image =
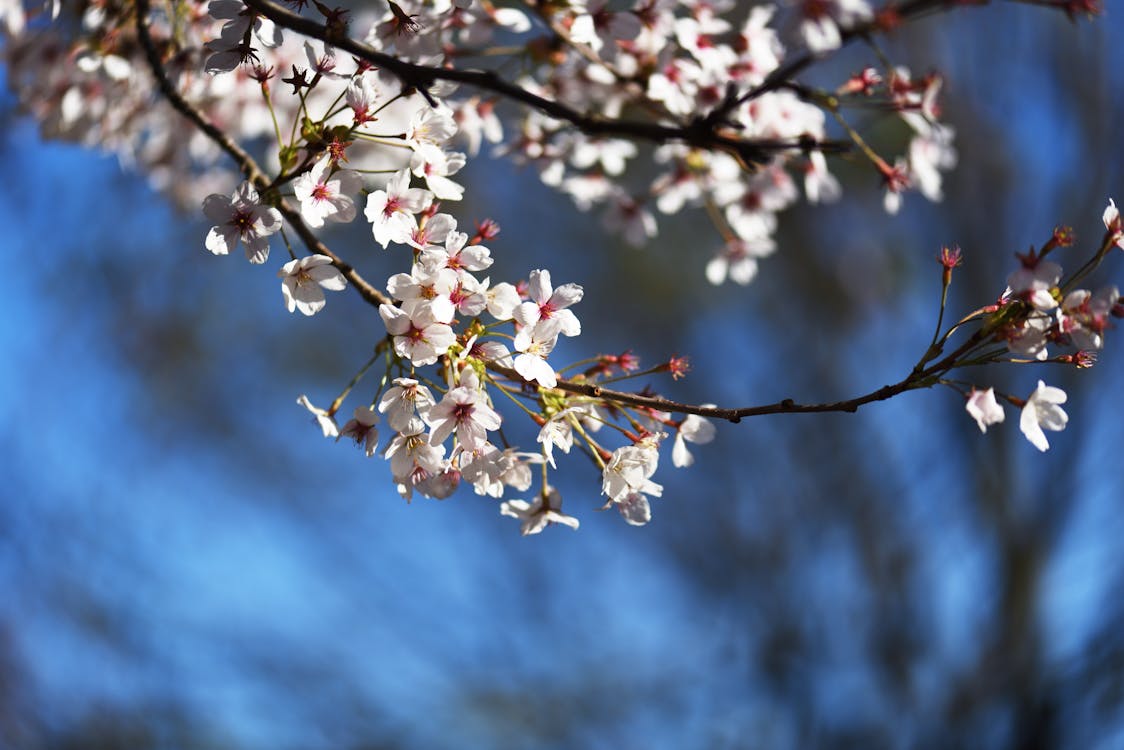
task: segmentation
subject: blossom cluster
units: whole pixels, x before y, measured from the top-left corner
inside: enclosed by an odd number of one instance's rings
[[[833,90],[815,90],[771,78],[802,48],[821,55],[838,47],[848,29],[889,30],[894,22],[862,0],[806,0],[790,9],[765,4],[746,11],[731,0],[642,0],[618,5],[595,0],[499,9],[479,0],[387,0],[378,15],[350,19],[321,5],[326,30],[343,18],[374,51],[438,69],[461,64],[465,55],[487,55],[500,38],[511,58],[523,60],[522,90],[597,120],[643,111],[653,124],[687,131],[702,113],[717,114],[712,131],[762,149],[754,153],[679,140],[643,150],[630,132],[591,134],[541,109],[527,108],[503,124],[497,95],[437,85],[420,95],[404,96],[405,84],[364,60],[337,54],[326,43],[290,33],[239,0],[180,0],[173,18],[155,14],[149,26],[158,43],[175,48],[165,64],[184,96],[239,143],[279,137],[292,123],[317,122],[327,140],[333,126],[382,124],[426,101],[457,123],[456,142],[465,152],[414,149],[409,167],[440,200],[459,200],[464,189],[449,178],[485,143],[538,169],[543,181],[571,197],[581,209],[601,208],[607,225],[638,246],[657,236],[657,217],[705,207],[715,223],[714,256],[698,261],[711,283],[752,281],[760,259],[774,252],[777,215],[804,196],[812,203],[836,200],[843,192],[826,159],[831,134],[856,135],[843,114],[850,106],[894,112],[913,135],[903,155],[883,158],[860,140],[861,151],[886,186],[886,210],[897,211],[904,191],[915,189],[932,200],[941,200],[941,174],[956,163],[952,128],[939,122],[940,75],[913,78],[907,68],[872,58],[872,66],[842,76]],[[21,19],[7,40],[4,55],[16,92],[49,133],[114,151],[188,206],[214,191],[224,180],[219,150],[198,131],[181,139],[175,111],[164,103],[152,107],[153,82],[131,26],[128,7],[96,2],[84,11],[79,39],[68,39],[62,25],[30,30],[18,5],[5,12],[10,24]],[[779,16],[797,15],[799,34],[785,42],[777,29]],[[393,166],[393,155],[364,156],[363,167]],[[293,95],[278,95],[289,84]]]
[[[909,189],[940,201],[943,172],[956,165],[953,128],[939,121],[940,75],[918,77],[880,56],[823,90],[795,81],[795,74],[855,37],[891,31],[902,19],[893,3],[876,10],[864,0],[804,0],[785,6],[740,7],[732,0],[579,0],[499,8],[481,0],[385,0],[373,16],[355,17],[316,1],[312,37],[292,32],[296,16],[266,0],[182,0],[152,12],[147,3],[89,3],[71,24],[46,22],[60,9],[26,9],[7,0],[0,7],[3,56],[14,90],[47,133],[114,151],[183,203],[200,205],[211,226],[201,245],[213,255],[231,255],[241,246],[249,263],[266,266],[278,238],[289,255],[276,269],[286,310],[314,317],[329,304],[329,293],[353,287],[378,309],[375,355],[326,409],[299,397],[326,437],[353,439],[368,456],[383,455],[400,495],[445,498],[466,484],[533,535],[553,523],[576,527],[549,475],[576,446],[598,469],[604,503],[631,525],[646,525],[664,488],[654,479],[668,439],[674,467],[694,463],[687,443],[708,444],[717,432],[706,414],[740,419],[740,411],[675,404],[650,393],[619,393],[602,386],[631,377],[686,372],[686,359],[675,357],[642,372],[634,354],[598,355],[559,367],[559,355],[583,331],[576,309],[585,294],[578,283],[556,283],[548,269],[529,269],[525,279],[495,280],[489,275],[499,224],[485,219],[470,232],[447,207],[466,196],[458,174],[484,145],[536,168],[542,180],[586,210],[603,209],[605,223],[639,246],[657,236],[657,217],[702,208],[715,227],[717,252],[698,265],[709,282],[747,284],[758,274],[758,260],[774,252],[779,215],[803,197],[813,204],[836,200],[843,192],[827,161],[835,150],[857,151],[883,182],[885,211],[895,214]],[[1092,291],[1076,286],[1124,237],[1119,214],[1111,201],[1104,214],[1105,240],[1092,263],[1067,280],[1048,254],[1070,240],[1061,230],[1039,251],[1022,256],[998,302],[950,327],[896,392],[942,383],[967,393],[967,410],[983,431],[1005,418],[996,393],[946,378],[954,368],[1001,359],[985,347],[1003,343],[1006,361],[1091,363],[1113,318],[1122,312],[1115,286]],[[370,228],[369,252],[385,253],[394,269],[381,287],[369,283],[317,238],[317,230],[361,219]],[[1002,397],[1021,408],[1020,429],[1040,451],[1049,447],[1044,431],[1065,428],[1064,392],[1041,382],[1029,398]],[[895,117],[908,137],[904,154],[884,158],[849,121],[854,104]],[[468,57],[519,59],[524,73],[516,82],[499,84],[494,72],[459,88],[450,81]],[[341,427],[336,416],[360,381],[377,364],[382,376]],[[512,414],[533,426],[534,450],[519,449]],[[953,334],[971,323],[977,332],[950,356],[938,359]],[[944,292],[960,255],[945,251]],[[502,122],[504,98],[526,105]],[[301,237],[308,253],[298,254],[285,226]],[[223,162],[230,156],[244,176],[240,182]],[[1058,345],[1077,351],[1049,358]],[[197,125],[183,136],[184,115]]]
[[[1076,287],[1080,274],[1063,281],[1062,266],[1045,258],[1052,250],[1072,244],[1072,230],[1059,227],[1041,250],[1018,255],[1019,265],[1007,278],[1008,286],[996,304],[987,308],[989,337],[985,340],[1004,344],[1013,360],[1027,363],[1053,361],[1087,368],[1092,366],[1114,318],[1124,317],[1124,305],[1120,305],[1120,293],[1116,285],[1107,285],[1095,291]],[[1047,451],[1050,444],[1043,430],[1062,431],[1068,423],[1068,416],[1061,406],[1067,401],[1067,393],[1040,380],[1035,389],[1025,400],[1005,395],[1006,400],[1021,407],[1019,429],[1039,451]],[[1005,422],[1005,412],[993,388],[980,389],[973,386],[967,396],[966,410],[984,433],[989,426]],[[1111,199],[1102,216],[1105,232],[1101,247],[1093,260],[1097,264],[1114,247],[1124,249],[1124,230],[1115,201]],[[1074,350],[1051,358],[1049,347]],[[960,262],[958,256],[949,266]]]
[[[524,533],[536,533],[552,521],[577,527],[578,519],[562,513],[559,492],[547,481],[547,472],[556,468],[555,449],[568,454],[575,443],[574,431],[603,470],[603,493],[629,523],[640,526],[652,518],[647,496],[659,496],[662,488],[651,479],[658,465],[660,443],[669,428],[676,432],[671,460],[680,467],[693,461],[684,441],[707,442],[715,435],[712,424],[694,415],[676,423],[669,414],[648,411],[640,433],[617,427],[630,442],[612,452],[591,437],[606,425],[616,426],[623,414],[592,398],[569,398],[557,390],[558,374],[549,360],[560,338],[580,336],[582,324],[572,308],[584,297],[581,286],[571,283],[555,285],[548,270],[535,269],[518,285],[480,276],[492,266],[491,250],[482,243],[498,236],[498,224],[485,221],[472,236],[459,230],[457,218],[440,210],[442,203],[460,197],[446,169],[430,168],[463,162],[463,155],[445,150],[458,126],[446,112],[422,104],[413,114],[401,140],[413,151],[408,166],[394,172],[381,188],[368,191],[363,212],[376,246],[409,249],[410,271],[392,274],[386,282],[387,300],[377,308],[385,329],[386,374],[373,400],[354,409],[353,418],[340,428],[334,417],[343,399],[322,410],[302,396],[297,401],[313,414],[326,437],[352,437],[371,456],[382,453],[401,496],[447,497],[464,482],[478,494],[502,499],[507,491],[527,492],[533,484],[533,466],[543,471],[541,488],[532,501],[513,499],[500,504],[501,513],[521,519]],[[214,193],[203,201],[204,213],[214,222],[204,244],[212,253],[226,255],[241,242],[251,263],[265,263],[269,256],[269,238],[281,228],[281,215],[246,181],[229,196]],[[304,160],[312,164],[291,181],[300,219],[309,227],[356,220],[364,178],[359,172],[340,166],[348,145],[335,158],[330,148],[316,158],[306,143]],[[325,290],[342,291],[347,282],[330,257],[316,253],[289,260],[279,270],[286,309],[313,316],[326,306]],[[522,410],[540,425],[535,453],[495,444],[503,419],[495,403],[495,393],[523,402]],[[634,357],[616,357],[615,369],[625,375],[636,366]],[[615,368],[608,359],[587,374],[591,382]],[[356,72],[348,91],[364,88],[364,72]],[[371,107],[372,96],[359,107],[354,96],[349,104],[356,113]],[[390,427],[380,451],[379,424]],[[347,136],[353,138],[362,124],[359,116]],[[438,374],[425,381],[422,372],[434,366]]]

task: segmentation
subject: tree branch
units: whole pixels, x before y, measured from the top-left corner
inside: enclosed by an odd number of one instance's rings
[[[245,0],[246,4],[288,29],[321,39],[396,74],[406,85],[423,89],[437,79],[452,80],[478,86],[522,102],[591,132],[643,138],[683,140],[703,148],[754,148],[761,142],[737,141],[693,125],[683,129],[638,122],[601,120],[588,117],[501,80],[491,72],[439,69],[407,63],[378,52],[347,38],[332,34],[329,29],[262,0]],[[746,417],[785,413],[854,412],[863,405],[888,399],[910,390],[932,385],[935,376],[956,366],[958,358],[984,339],[982,328],[951,354],[929,368],[915,370],[899,382],[848,400],[819,404],[801,404],[789,399],[766,405],[735,408],[709,407],[682,403],[661,397],[608,389],[597,384],[571,380],[558,380],[557,390],[628,406],[721,419],[735,423]],[[150,66],[162,93],[171,105],[231,156],[254,184],[265,191],[270,181],[251,156],[180,95],[168,78],[147,27],[150,0],[137,0],[136,29]],[[366,301],[374,305],[394,302],[376,289],[318,239],[296,210],[282,200],[278,208],[311,251],[331,257],[335,266],[349,279]],[[488,362],[488,370],[519,383],[528,382],[514,369]],[[813,61],[808,55],[786,66],[791,74]],[[910,6],[945,4],[949,0],[916,0]]]
[[[271,182],[250,154],[243,149],[225,133],[207,119],[202,112],[185,99],[171,83],[148,29],[149,0],[136,0],[136,31],[150,68],[163,95],[175,110],[189,120],[233,159],[248,179],[263,193],[270,187]],[[392,300],[364,279],[354,268],[344,261],[321,242],[303,220],[299,212],[282,199],[278,203],[277,208],[290,224],[311,252],[327,256],[364,299],[373,305],[392,304]]]
[[[539,111],[555,119],[569,123],[590,136],[615,136],[661,143],[678,141],[700,149],[725,151],[739,158],[747,165],[766,164],[776,152],[794,150],[818,150],[831,153],[848,152],[850,143],[804,139],[743,139],[730,134],[727,126],[699,116],[683,127],[638,120],[609,119],[581,112],[557,101],[542,97],[505,80],[492,71],[423,66],[404,61],[336,32],[333,28],[300,16],[267,0],[244,0],[245,4],[279,26],[322,41],[388,71],[400,79],[407,88],[413,88],[424,94],[435,81],[442,80],[464,84],[496,94]]]
[[[738,423],[742,418],[772,414],[783,414],[838,412],[853,413],[866,404],[883,401],[910,390],[931,386],[938,376],[958,366],[961,357],[988,338],[991,333],[982,327],[953,352],[928,368],[916,369],[896,384],[883,386],[864,395],[841,401],[819,404],[800,404],[789,398],[768,405],[732,408],[711,407],[681,403],[659,396],[651,396],[608,389],[596,384],[570,380],[559,380],[556,388],[565,392],[577,394],[625,405],[683,414],[691,414]],[[516,382],[527,382],[513,369],[488,362],[487,368]]]

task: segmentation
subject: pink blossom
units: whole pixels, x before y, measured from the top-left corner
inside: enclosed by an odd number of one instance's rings
[[[431,305],[423,303],[401,308],[385,304],[379,306],[379,313],[388,331],[393,337],[393,344],[396,353],[410,360],[414,366],[422,366],[435,363],[456,341],[456,337],[449,325],[436,319]]]
[[[258,194],[251,183],[247,181],[241,184],[229,198],[220,194],[209,195],[204,201],[203,210],[206,216],[217,224],[208,233],[205,243],[206,248],[215,255],[226,255],[234,249],[239,241],[243,243],[248,260],[252,263],[261,264],[269,257],[269,236],[279,231],[282,225],[282,218],[277,209],[262,205]]]
[[[295,196],[300,202],[302,219],[311,227],[318,228],[324,225],[325,220],[344,223],[352,221],[356,214],[356,207],[350,195],[357,193],[362,183],[357,172],[345,169],[328,174],[331,163],[330,159],[326,154],[307,172],[301,175],[294,181],[293,188]]]
[[[481,447],[486,441],[486,432],[500,428],[501,418],[485,401],[482,392],[467,386],[461,386],[450,390],[440,402],[429,410],[426,418],[432,429],[430,441],[433,445],[441,444],[455,431],[457,439],[464,449],[472,451]]]

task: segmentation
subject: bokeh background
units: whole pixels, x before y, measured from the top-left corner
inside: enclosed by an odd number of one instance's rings
[[[666,490],[644,530],[599,512],[597,471],[575,455],[557,483],[581,526],[523,539],[491,500],[463,492],[444,502],[398,499],[384,463],[323,439],[295,400],[301,392],[326,405],[365,359],[382,326],[354,294],[336,295],[315,319],[286,314],[273,271],[203,252],[204,217],[177,213],[111,157],[43,140],[4,95],[0,213],[7,259],[0,350],[0,748],[1124,748],[1124,495],[1121,468],[1124,357],[1117,334],[1090,372],[1040,366],[981,371],[981,383],[1028,394],[1039,377],[1069,390],[1070,426],[1042,456],[1017,431],[1017,413],[982,437],[951,391],[916,392],[848,415],[765,417],[723,427],[690,470],[660,469]],[[583,283],[585,333],[569,350],[575,357],[631,347],[649,364],[678,352],[693,357],[691,377],[658,386],[677,398],[730,405],[849,397],[897,380],[915,361],[933,326],[940,271],[933,257],[942,244],[961,244],[967,261],[955,278],[949,309],[964,312],[996,297],[1017,252],[1044,241],[1056,223],[1073,224],[1086,252],[1101,236],[1100,214],[1110,195],[1123,201],[1124,7],[1109,1],[1100,22],[1069,24],[1061,13],[1005,3],[922,21],[885,44],[895,58],[946,73],[945,119],[957,127],[960,163],[939,206],[910,194],[899,217],[882,214],[878,182],[863,164],[833,163],[847,190],[842,204],[784,215],[778,252],[751,287],[708,288],[701,269],[714,248],[705,230],[687,220],[663,223],[661,237],[643,251],[621,247],[592,220],[510,163],[477,158],[465,174],[474,189],[458,215],[499,219],[497,279],[549,266],[556,280]],[[376,279],[399,269],[357,229],[329,238]],[[1122,257],[1114,257],[1094,282],[1122,281]],[[891,144],[903,131],[874,126],[875,140]],[[856,48],[844,60],[857,69],[868,53]]]

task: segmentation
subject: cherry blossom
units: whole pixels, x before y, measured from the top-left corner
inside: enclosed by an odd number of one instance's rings
[[[584,293],[582,287],[576,284],[564,284],[556,289],[552,287],[550,273],[546,270],[535,270],[529,274],[528,291],[529,301],[522,303],[514,312],[515,319],[523,326],[533,326],[544,320],[556,319],[560,322],[559,331],[562,335],[571,336],[580,335],[581,325],[574,313],[567,308],[581,300]]]
[[[239,241],[243,243],[247,258],[251,263],[260,264],[265,262],[269,253],[269,236],[277,232],[282,226],[282,218],[277,209],[261,204],[259,195],[250,182],[243,182],[229,198],[220,194],[213,194],[204,199],[203,210],[208,219],[217,222],[208,233],[205,243],[206,248],[215,255],[227,255],[234,249]]]
[[[433,364],[455,343],[456,337],[451,327],[446,323],[438,321],[434,314],[432,305],[420,304],[412,306],[409,310],[384,304],[379,306],[379,313],[388,331],[392,335],[395,352],[400,356],[407,358],[413,365],[418,367]]]
[[[757,259],[772,253],[775,248],[772,238],[761,238],[755,241],[749,241],[738,238],[731,238],[706,266],[705,273],[707,280],[714,285],[720,285],[729,279],[740,285],[747,285],[756,277],[758,270]]]
[[[378,404],[378,411],[385,414],[391,428],[399,433],[415,434],[424,429],[423,419],[431,407],[436,403],[429,389],[413,378],[396,378],[393,382],[393,386],[384,393]]]
[[[983,391],[973,388],[968,397],[966,408],[967,413],[976,421],[982,433],[986,433],[988,426],[1004,422],[1005,414],[1001,405],[997,402],[993,387]]]
[[[649,499],[642,493],[635,491],[629,491],[615,504],[619,512],[627,523],[634,526],[644,526],[651,520],[651,511]]]
[[[809,155],[809,161],[804,173],[804,185],[805,193],[810,203],[829,203],[838,201],[842,194],[842,188],[838,180],[828,171],[826,157],[820,152],[814,152]]]
[[[1052,310],[1059,305],[1052,293],[1052,289],[1057,286],[1062,274],[1062,268],[1057,264],[1050,261],[1044,261],[1032,255],[1021,258],[1022,266],[1009,275],[1007,282],[1013,295],[1023,299],[1038,310],[1045,311]]]
[[[420,143],[411,157],[411,170],[414,175],[425,180],[427,187],[438,200],[461,200],[464,194],[464,187],[448,178],[459,171],[467,163],[465,154],[458,152],[447,152],[430,143]]]
[[[1049,315],[1035,311],[1023,319],[1012,324],[1002,334],[1011,352],[1031,356],[1040,361],[1048,357],[1047,345],[1049,340],[1049,333],[1053,326],[1053,320]]]
[[[325,219],[337,222],[349,222],[354,219],[356,212],[355,204],[350,195],[358,192],[361,182],[358,174],[352,170],[342,169],[329,174],[330,158],[326,156],[321,159],[307,172],[299,176],[293,183],[294,194],[300,202],[302,219],[311,227],[318,228],[324,225]]]
[[[533,480],[530,465],[534,463],[542,464],[542,455],[521,453],[513,449],[501,450],[489,443],[485,443],[481,448],[473,451],[464,450],[463,446],[458,446],[457,458],[462,478],[472,484],[475,494],[501,498],[509,487],[519,492],[526,491],[531,485]]]
[[[542,321],[536,325],[522,328],[514,340],[514,348],[520,354],[514,358],[514,369],[529,382],[538,382],[541,387],[552,388],[558,384],[555,371],[545,360],[553,350],[562,326],[562,320],[556,317]]]
[[[1045,452],[1050,447],[1043,430],[1060,431],[1064,429],[1068,421],[1068,414],[1059,406],[1067,401],[1067,395],[1062,389],[1045,385],[1040,379],[1036,389],[1027,399],[1020,416],[1020,429],[1029,441],[1040,451]]]
[[[353,113],[353,122],[357,127],[377,119],[374,112],[383,99],[382,93],[378,86],[371,80],[371,76],[360,76],[351,79],[347,89],[345,100]]]
[[[431,445],[428,436],[420,425],[416,432],[401,432],[394,437],[384,450],[384,457],[390,461],[391,474],[395,482],[400,485],[399,491],[408,498],[413,488],[435,476],[443,474],[445,470],[445,445]]]
[[[322,290],[341,291],[346,287],[346,278],[332,265],[333,261],[329,256],[315,254],[291,261],[285,264],[278,273],[282,280],[282,289],[287,308],[290,314],[296,310],[307,316],[314,315],[326,305],[326,299]]]
[[[246,42],[251,26],[256,38],[265,47],[278,47],[282,42],[281,30],[275,26],[271,20],[262,17],[252,11],[239,0],[212,0],[208,6],[208,12],[214,19],[227,20],[221,30],[219,39],[209,42],[206,46],[213,53],[207,60],[205,66],[206,71],[213,74],[232,71],[246,61],[257,61],[257,51]]]
[[[385,190],[375,190],[368,195],[365,211],[365,216],[371,224],[375,240],[385,249],[390,242],[405,243],[417,225],[414,215],[428,208],[433,199],[433,193],[419,188],[410,188],[410,170],[400,170],[388,181]]]
[[[305,395],[301,394],[297,399],[297,403],[308,410],[315,418],[325,437],[337,437],[339,433],[338,427],[335,421],[333,414],[326,410],[314,406]]]
[[[449,140],[456,132],[456,122],[450,111],[436,108],[425,107],[416,112],[407,128],[404,140],[412,149],[419,150],[431,146],[440,146]]]
[[[445,213],[438,213],[431,216],[426,217],[422,223],[411,230],[410,235],[406,238],[405,243],[419,250],[425,251],[446,242],[449,234],[456,229],[457,223],[455,218]]]
[[[678,427],[675,434],[672,451],[672,462],[675,467],[681,468],[693,465],[695,459],[686,446],[686,442],[692,442],[699,445],[710,443],[716,435],[716,428],[710,421],[697,415],[688,415]]]
[[[506,501],[501,506],[501,514],[521,520],[521,533],[525,536],[539,533],[549,525],[557,523],[577,530],[580,524],[578,519],[561,513],[561,497],[555,488],[548,486],[543,492],[539,493],[531,503],[521,500]]]
[[[408,312],[420,305],[425,305],[436,322],[448,324],[452,322],[457,310],[450,296],[457,285],[457,274],[450,269],[444,268],[429,269],[416,264],[410,274],[401,273],[393,275],[387,282],[387,291],[392,297],[403,302],[402,309]]]
[[[1113,199],[1109,199],[1109,204],[1105,209],[1103,213],[1103,221],[1110,241],[1119,248],[1124,249],[1124,222],[1122,222],[1120,214]]]
[[[467,245],[469,238],[465,232],[451,231],[446,234],[444,241],[444,248],[433,246],[422,247],[421,263],[429,268],[440,267],[451,269],[459,273],[465,271],[475,272],[485,270],[493,264],[489,248],[482,245]]]
[[[449,391],[441,401],[430,409],[425,417],[432,429],[431,444],[436,445],[441,443],[455,431],[458,442],[466,449],[471,451],[481,448],[486,440],[486,432],[498,429],[501,423],[501,416],[486,403],[481,392],[468,386],[460,386]]]
[[[568,454],[573,444],[573,433],[571,420],[580,413],[580,409],[572,407],[558,412],[545,422],[540,430],[536,440],[542,445],[543,454],[551,467],[556,467],[553,451],[554,447],[560,448],[563,452]]]
[[[556,522],[576,528],[547,474],[587,458],[601,469],[602,493],[631,526],[649,523],[663,430],[672,431],[671,463],[686,468],[696,460],[686,444],[704,445],[715,437],[712,405],[677,404],[637,378],[681,378],[687,360],[676,356],[641,373],[633,355],[582,354],[577,362],[558,362],[557,338],[579,336],[583,327],[571,309],[585,294],[577,283],[554,287],[549,269],[533,269],[524,283],[497,273],[491,256],[498,226],[488,218],[471,238],[439,204],[468,198],[468,185],[453,180],[487,141],[499,154],[533,165],[544,183],[638,247],[658,236],[657,217],[704,211],[714,231],[688,259],[713,284],[748,284],[763,270],[759,260],[777,251],[778,217],[805,198],[812,205],[841,198],[834,140],[848,141],[855,161],[883,179],[885,210],[896,213],[907,190],[941,201],[946,171],[956,166],[955,129],[940,120],[941,74],[911,78],[909,69],[864,48],[861,72],[832,70],[825,62],[847,40],[887,31],[914,6],[885,6],[876,18],[867,0],[797,0],[778,28],[809,49],[786,50],[773,24],[778,9],[769,3],[748,9],[732,0],[645,0],[630,7],[593,0],[527,6],[534,13],[467,0],[391,0],[364,37],[377,56],[347,46],[344,10],[318,4],[306,19],[318,32],[282,34],[279,26],[237,0],[187,3],[171,19],[164,13],[111,14],[95,3],[78,24],[27,23],[22,6],[0,0],[3,58],[14,93],[48,133],[111,150],[183,205],[200,205],[212,224],[203,244],[214,255],[229,255],[241,241],[250,263],[264,263],[284,219],[312,255],[289,261],[278,272],[287,309],[310,317],[326,306],[325,291],[353,286],[378,311],[387,333],[357,325],[357,335],[371,335],[375,355],[327,410],[299,398],[326,436],[351,437],[370,457],[377,452],[380,412],[393,432],[383,452],[401,496],[448,497],[465,483],[487,498],[526,492],[541,471],[543,492],[499,506],[531,535]],[[819,409],[842,410],[938,383],[961,391],[950,370],[999,361],[1089,367],[1122,308],[1117,287],[1077,288],[1105,255],[1099,252],[1064,281],[1058,260],[1073,241],[1068,230],[1022,256],[1003,293],[936,336],[914,371],[896,386]],[[362,248],[327,249],[315,229],[354,219],[359,195],[374,238],[394,264],[371,281]],[[1040,381],[1021,411],[1020,428],[1034,446],[1047,450],[1045,431],[1065,428],[1065,393]],[[1005,419],[994,389],[970,389],[965,409],[983,431]],[[369,368],[382,369],[377,388],[340,430],[334,415]],[[511,413],[538,425],[538,452],[521,453],[517,426],[489,441]],[[1112,199],[1102,213],[1106,246],[1124,247],[1124,225]],[[902,139],[866,139],[858,132],[898,118],[909,128]],[[941,321],[954,264],[942,262]],[[975,325],[962,350],[948,337]],[[248,179],[225,195],[236,168]],[[859,102],[871,117],[849,119]],[[334,44],[356,52],[336,57]],[[790,410],[790,401],[763,410]]]
[[[869,5],[863,0],[802,0],[802,13],[804,17],[800,30],[805,42],[813,52],[822,53],[838,48],[842,42],[840,26],[847,27],[861,21],[867,20],[873,15]]]
[[[454,109],[454,118],[457,125],[457,140],[466,143],[469,156],[477,156],[483,142],[498,144],[503,140],[503,126],[495,111],[494,102],[476,97],[472,97]]]
[[[376,411],[368,406],[359,406],[355,408],[353,418],[347,422],[339,432],[337,439],[344,437],[349,437],[365,447],[365,453],[367,457],[373,456],[377,450],[378,436],[377,423],[378,419]]]
[[[1103,347],[1103,336],[1110,324],[1110,317],[1120,297],[1117,287],[1109,286],[1099,290],[1094,294],[1087,290],[1081,289],[1075,290],[1066,295],[1056,312],[1059,332],[1068,336],[1072,345],[1081,350],[1097,350]]]
[[[662,493],[662,486],[650,480],[658,465],[657,440],[653,438],[615,450],[603,471],[602,493],[609,497],[610,502],[621,502],[631,493],[642,493],[659,497]]]

